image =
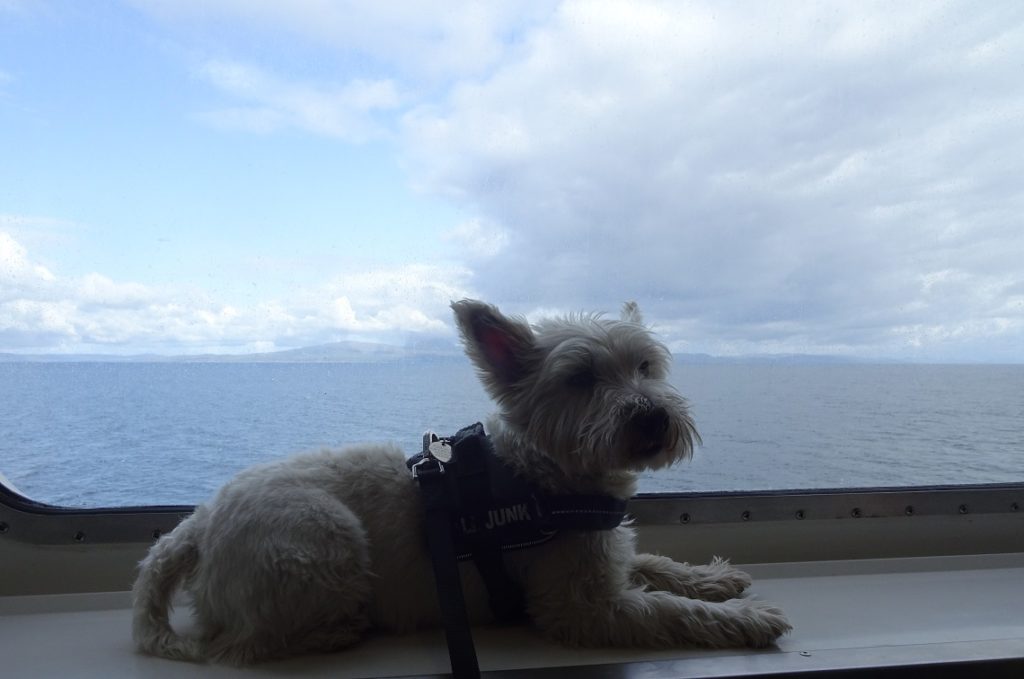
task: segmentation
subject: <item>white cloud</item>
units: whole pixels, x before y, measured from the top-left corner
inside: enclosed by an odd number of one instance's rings
[[[27,250],[8,233],[0,231],[0,301],[11,299],[19,295],[43,290],[56,279],[46,266],[30,261]]]
[[[470,295],[467,288],[470,272],[463,267],[417,264],[394,267],[348,273],[336,277],[311,294],[318,299],[329,299],[334,307],[336,324],[339,329],[364,333],[423,332],[442,335],[448,332],[449,305],[451,301]],[[314,307],[319,303],[307,294]]]
[[[457,83],[443,105],[427,104],[407,114],[404,126],[410,158],[420,185],[463,202],[509,234],[508,246],[473,279],[485,296],[578,307],[604,307],[631,296],[647,302],[651,318],[696,334],[699,350],[735,346],[799,346],[806,349],[898,354],[916,342],[923,356],[950,356],[969,339],[997,347],[1022,346],[1023,310],[1006,304],[1007,290],[1022,283],[1024,192],[1015,178],[1024,173],[1024,97],[1018,76],[1024,45],[1005,38],[1022,30],[1012,5],[997,6],[854,4],[800,5],[645,2],[565,2],[551,21],[526,33],[521,50],[483,77]],[[925,291],[920,276],[953,268],[961,273]],[[942,331],[917,332],[909,343],[905,328],[934,326]]]
[[[814,351],[966,358],[1020,355],[1024,340],[1023,228],[1024,96],[1018,67],[1024,58],[1024,25],[1014,3],[780,3],[572,1],[543,6],[510,2],[404,3],[243,0],[143,0],[133,3],[187,34],[190,26],[224,23],[266,38],[338,55],[336,78],[312,78],[252,53],[203,61],[199,74],[223,94],[223,102],[198,116],[209,124],[260,133],[296,129],[348,142],[396,134],[415,186],[446,197],[472,216],[442,235],[454,260],[469,267],[394,267],[348,274],[281,298],[234,306],[198,295],[173,295],[108,278],[47,281],[27,252],[7,246],[12,263],[0,299],[14,299],[10,327],[36,317],[48,333],[115,341],[164,335],[184,342],[299,343],[357,334],[390,338],[405,332],[444,332],[448,301],[470,288],[521,311],[550,308],[611,310],[633,297],[676,347],[712,352]]]
[[[283,127],[294,127],[314,133],[350,141],[361,141],[384,133],[384,128],[372,117],[375,112],[392,110],[398,107],[401,101],[394,81],[355,79],[340,85],[314,84],[289,82],[254,66],[233,61],[213,60],[205,63],[200,70],[201,75],[225,93],[236,99],[251,103],[245,106],[231,106],[198,114],[199,119],[219,127],[234,128],[252,132],[270,132]]]
[[[500,0],[482,3],[471,0],[457,0],[441,3],[420,2],[416,0],[395,2],[299,0],[280,2],[273,0],[133,0],[132,4],[166,21],[186,25],[225,22],[280,39],[282,35],[331,50],[359,54],[384,70],[398,70],[413,79],[442,80],[485,73],[508,52],[515,32],[547,15],[551,9],[547,3]]]
[[[96,273],[89,273],[80,279],[77,284],[77,299],[82,306],[116,308],[136,308],[153,302],[159,296],[151,289],[138,283],[118,283],[103,275]]]
[[[79,338],[76,328],[67,318],[74,312],[73,303],[67,302],[41,301],[20,298],[0,301],[0,345],[7,349],[22,349],[26,347],[36,347],[57,348],[68,343],[75,343]]]
[[[442,234],[442,240],[451,243],[457,248],[457,252],[474,259],[486,259],[496,256],[508,245],[509,239],[508,233],[498,225],[477,218],[464,221]]]
[[[259,300],[243,307],[217,300],[201,290],[173,288],[158,289],[128,281],[119,281],[95,272],[76,278],[63,278],[34,262],[28,251],[8,234],[0,231],[0,349],[23,352],[193,353],[211,351],[248,352],[309,345],[351,338],[397,343],[424,336],[450,336],[448,302],[467,295],[468,270],[451,266],[415,265],[350,272],[279,299]]]

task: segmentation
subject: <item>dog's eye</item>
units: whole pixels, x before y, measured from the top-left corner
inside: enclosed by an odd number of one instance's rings
[[[641,375],[645,377],[649,376],[650,372],[650,364],[648,360],[644,360],[639,365],[638,369]]]
[[[566,381],[569,386],[580,389],[588,389],[594,386],[595,381],[595,377],[592,371],[588,369],[571,374]]]

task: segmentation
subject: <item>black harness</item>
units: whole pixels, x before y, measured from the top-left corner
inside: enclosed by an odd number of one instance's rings
[[[525,600],[522,589],[507,573],[502,558],[505,552],[537,546],[552,540],[560,531],[610,530],[620,525],[625,515],[626,501],[604,495],[553,495],[542,491],[522,478],[495,456],[493,447],[480,422],[460,430],[452,437],[440,438],[429,432],[424,436],[423,450],[406,462],[420,486],[425,513],[425,531],[432,560],[453,671],[455,678],[480,676],[458,573],[457,561],[473,560],[487,588],[490,606],[499,621],[519,621],[525,614]]]

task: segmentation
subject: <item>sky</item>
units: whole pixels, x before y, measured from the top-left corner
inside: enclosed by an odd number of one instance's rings
[[[953,2],[431,2],[208,0],[57,1],[0,0],[0,353],[248,353],[351,340],[403,344],[455,340],[448,302],[474,296],[529,318],[578,310],[616,313],[625,300],[638,300],[647,321],[676,352],[722,355],[800,353],[940,362],[1024,362],[1024,4]]]

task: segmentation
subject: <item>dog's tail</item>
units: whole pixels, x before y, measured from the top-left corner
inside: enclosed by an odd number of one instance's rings
[[[203,659],[203,653],[198,640],[179,636],[170,625],[169,618],[172,597],[183,580],[195,569],[199,557],[197,535],[204,508],[200,507],[195,513],[182,521],[176,529],[153,545],[145,559],[140,564],[140,571],[133,588],[133,614],[132,635],[138,650],[145,653],[179,660],[198,661]]]

